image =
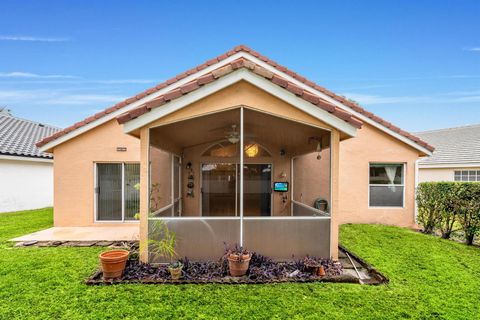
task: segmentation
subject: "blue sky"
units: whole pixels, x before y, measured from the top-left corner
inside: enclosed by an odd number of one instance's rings
[[[157,1],[4,1],[0,2],[0,105],[7,105],[16,116],[64,127],[220,54],[239,44],[245,44],[327,88],[357,101],[369,110],[407,130],[417,131],[476,123],[480,123],[480,1],[261,1],[173,1],[169,3]]]

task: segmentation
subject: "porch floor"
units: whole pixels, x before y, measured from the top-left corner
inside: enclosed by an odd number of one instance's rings
[[[36,241],[40,242],[55,241],[76,241],[80,242],[87,241],[137,241],[139,238],[139,224],[133,224],[131,225],[124,225],[112,227],[112,226],[105,227],[101,226],[89,227],[54,227],[36,232],[12,239],[9,241],[18,242],[29,242]]]

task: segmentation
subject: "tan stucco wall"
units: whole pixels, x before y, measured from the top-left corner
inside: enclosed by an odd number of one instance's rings
[[[54,148],[54,226],[90,226],[94,224],[94,162],[140,162],[140,145],[138,139],[124,134],[116,120],[112,120],[64,143]],[[127,152],[117,152],[116,147],[127,147]],[[102,222],[103,226],[108,225]]]
[[[473,167],[439,168],[423,168],[419,167],[419,182],[431,182],[450,181],[454,181],[454,172],[458,170],[458,171],[467,170],[480,170],[480,167]]]
[[[339,166],[338,171],[339,178],[338,217],[338,223],[380,223],[404,226],[412,226],[414,222],[414,165],[418,155],[417,151],[380,131],[364,123],[363,128],[357,131],[357,137],[340,142]],[[121,126],[113,120],[54,148],[55,162],[54,166],[55,196],[55,226],[88,226],[94,224],[94,162],[140,162],[140,144],[138,139],[124,134]],[[278,114],[290,119],[328,128],[324,123],[267,94],[261,90],[245,83],[240,83],[200,101],[151,125],[153,126],[172,122],[191,117],[194,114],[206,113],[229,108],[243,104],[255,109]],[[368,208],[368,196],[369,162],[385,162],[406,163],[406,182],[405,207],[400,209],[384,208]],[[290,162],[280,163],[274,164],[274,180],[278,179],[279,172],[285,171],[290,180]],[[274,195],[273,207],[279,209],[279,199]],[[118,146],[127,147],[127,152],[116,152]],[[334,206],[335,198],[330,205]]]
[[[148,125],[150,128],[179,121],[193,118],[197,116],[204,115],[214,112],[236,108],[241,105],[245,105],[249,108],[258,110],[288,119],[328,129],[333,129],[322,121],[300,110],[254,86],[242,81],[216,93],[162,118]]]
[[[357,132],[356,138],[340,142],[340,214],[339,223],[376,223],[409,227],[414,227],[415,162],[419,156],[417,151],[403,143],[365,123],[361,130]],[[405,163],[405,206],[401,208],[369,208],[369,166],[370,162]]]
[[[317,160],[318,152],[311,153],[297,157],[294,161],[293,192],[293,200],[312,206],[315,200],[320,197],[328,201],[330,207],[331,204],[330,193],[330,148],[326,148],[320,152],[321,159]]]

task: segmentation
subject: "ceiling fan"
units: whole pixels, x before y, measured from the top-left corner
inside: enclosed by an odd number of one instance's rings
[[[240,140],[240,133],[241,132],[237,131],[237,126],[236,124],[232,124],[231,126],[231,130],[225,132],[225,137],[230,143],[235,144],[239,142]],[[244,133],[244,137],[247,139],[251,138],[255,138],[255,135],[253,134],[248,133]]]
[[[237,125],[236,124],[232,124],[231,127],[231,131],[226,131],[225,133],[225,137],[230,143],[235,144],[239,142],[240,138],[240,134],[236,129]]]

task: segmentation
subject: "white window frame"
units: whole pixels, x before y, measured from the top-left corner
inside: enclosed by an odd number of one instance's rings
[[[403,209],[405,208],[406,176],[406,163],[398,162],[369,162],[368,169],[368,176],[367,174],[368,182],[368,197],[367,195],[368,207],[370,209]],[[396,184],[392,186],[399,187],[403,187],[402,200],[402,206],[372,206],[370,203],[370,190],[371,186],[384,187],[389,187],[393,185],[387,184],[370,184],[370,169],[372,165],[402,165],[402,184]]]
[[[94,191],[93,189],[94,195],[94,223],[139,223],[139,220],[126,220],[125,217],[125,164],[136,164],[140,165],[140,162],[133,161],[129,162],[118,162],[112,161],[110,162],[94,162],[93,167],[94,165]],[[122,209],[122,220],[98,220],[97,211],[98,213],[98,195],[97,191],[98,183],[98,164],[122,164],[122,204],[121,202]]]
[[[454,181],[457,182],[480,182],[480,170],[475,168],[476,169],[462,169],[454,170]],[[476,173],[473,175],[474,179],[475,180],[470,180],[471,175],[470,174],[471,171],[473,171]],[[466,176],[467,180],[463,180],[464,177],[463,172],[467,172]],[[456,179],[457,173],[459,173],[460,179],[461,180],[458,180]]]

